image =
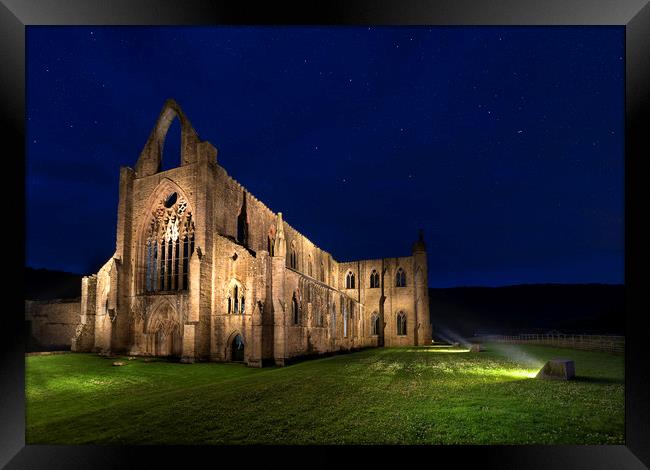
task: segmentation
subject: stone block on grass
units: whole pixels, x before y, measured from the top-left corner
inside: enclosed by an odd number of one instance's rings
[[[537,375],[536,378],[549,379],[570,380],[575,378],[575,365],[573,360],[558,358],[557,359],[553,359],[547,362]]]
[[[470,352],[481,352],[484,350],[481,345],[482,344],[471,344],[470,347]]]

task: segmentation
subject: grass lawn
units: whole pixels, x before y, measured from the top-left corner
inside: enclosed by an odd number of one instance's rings
[[[117,359],[88,354],[68,354],[26,357],[26,444],[80,444],[85,443],[162,444],[315,444],[389,443],[418,444],[624,444],[624,361],[622,356],[539,346],[487,344],[485,352],[472,353],[447,347],[393,348],[376,349],[304,362],[282,368],[253,369],[240,364],[144,362],[140,357],[119,368],[111,365]],[[575,360],[577,380],[569,382],[531,379],[547,359],[566,356]]]

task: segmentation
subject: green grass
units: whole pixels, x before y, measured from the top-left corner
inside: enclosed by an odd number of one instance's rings
[[[140,357],[119,368],[111,365],[114,360],[91,354],[69,354],[26,357],[27,444],[79,444],[83,443],[172,444],[312,444],[393,443],[416,444],[624,444],[624,410],[623,357],[602,353],[533,346],[511,346],[492,344],[482,353],[450,352],[450,348],[385,348],[309,361],[282,368],[251,369],[239,364],[143,362]],[[548,358],[567,357],[575,359],[577,380],[571,382],[530,379]]]

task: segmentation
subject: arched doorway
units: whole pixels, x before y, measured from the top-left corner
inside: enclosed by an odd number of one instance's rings
[[[244,362],[244,343],[241,335],[237,334],[233,339],[231,345],[232,361],[237,362]]]
[[[179,315],[172,305],[163,300],[154,310],[147,319],[144,326],[144,330],[146,341],[146,354],[158,356],[181,356],[182,352],[182,332],[179,321]]]

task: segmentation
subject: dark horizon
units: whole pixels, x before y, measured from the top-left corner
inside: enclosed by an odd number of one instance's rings
[[[408,255],[419,228],[424,228],[429,264],[429,288],[488,287],[539,284],[623,284],[624,30],[617,27],[474,27],[452,28],[408,27],[166,27],[27,27],[27,265],[84,274],[95,272],[114,252],[119,166],[133,167],[165,99],[176,98],[201,137],[217,147],[219,164],[256,196],[338,261]],[[173,123],[165,145],[164,169],[177,165],[178,123]]]

